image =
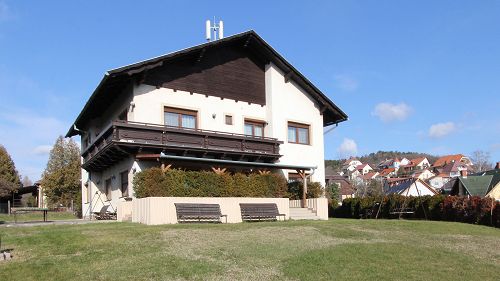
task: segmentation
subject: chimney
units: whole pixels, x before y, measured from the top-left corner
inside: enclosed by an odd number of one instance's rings
[[[467,178],[467,170],[465,169],[460,171],[461,175],[463,178]]]
[[[500,162],[497,162],[495,168],[496,169],[500,169]]]

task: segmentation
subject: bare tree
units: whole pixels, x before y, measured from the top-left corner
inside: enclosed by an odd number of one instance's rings
[[[24,176],[22,180],[22,185],[25,186],[32,186],[33,184],[33,183],[29,177],[28,176]]]
[[[490,170],[494,167],[493,166],[490,160],[490,153],[481,150],[477,150],[472,153],[472,154],[470,158],[475,168],[476,172],[481,172],[485,171]]]

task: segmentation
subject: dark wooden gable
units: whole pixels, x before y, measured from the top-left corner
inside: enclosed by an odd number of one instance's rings
[[[256,58],[246,50],[240,46],[234,46],[228,45],[202,49],[198,52],[182,56],[149,71],[145,77],[143,83],[155,86],[159,86],[172,89],[225,98],[264,105],[265,103],[265,63]]]

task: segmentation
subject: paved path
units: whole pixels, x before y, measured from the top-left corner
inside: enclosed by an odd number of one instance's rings
[[[114,220],[88,220],[78,219],[74,219],[72,220],[59,220],[43,222],[43,221],[21,222],[16,223],[14,222],[5,222],[2,224],[0,224],[0,228],[3,227],[26,227],[37,226],[58,225],[72,225],[79,224],[98,223],[102,223],[117,222]]]

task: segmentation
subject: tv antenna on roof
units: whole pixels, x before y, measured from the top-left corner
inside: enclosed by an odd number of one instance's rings
[[[214,17],[213,25],[212,26],[210,20],[207,20],[206,23],[206,40],[208,41],[212,41],[212,32],[213,34],[213,41],[224,38],[223,37],[223,33],[224,29],[223,22],[221,19],[218,24],[216,22]]]

